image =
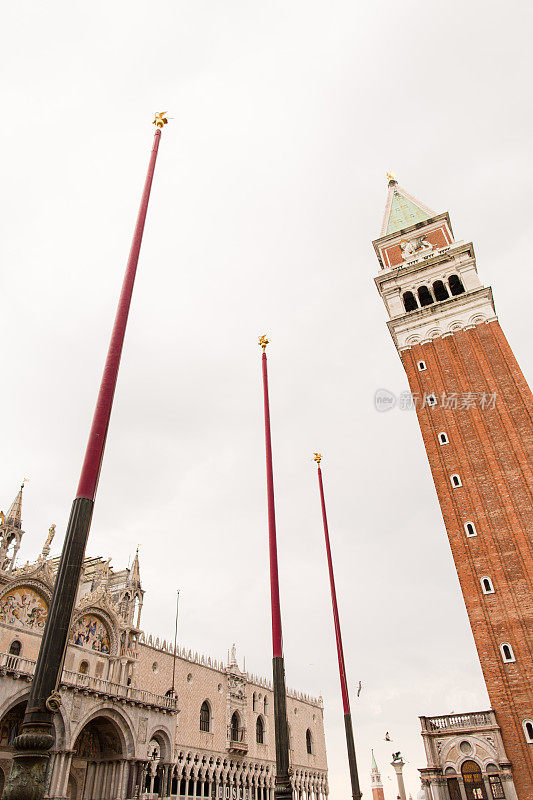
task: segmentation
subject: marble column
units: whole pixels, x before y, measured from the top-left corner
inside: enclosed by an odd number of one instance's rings
[[[125,775],[127,763],[125,760],[122,759],[117,762],[116,778],[115,782],[114,795],[115,800],[122,800],[125,796]]]
[[[113,795],[115,778],[116,766],[116,761],[112,761],[108,763],[107,783],[106,796],[107,800],[113,800]]]
[[[90,797],[91,787],[91,783],[93,779],[94,775],[94,762],[87,761],[86,764],[85,775],[83,785],[83,790],[81,796],[81,800],[88,800]]]
[[[88,794],[87,800],[95,800],[98,796],[98,791],[101,772],[101,762],[94,762],[94,773],[90,789],[90,794]]]
[[[172,794],[172,787],[173,775],[174,769],[172,764],[167,764],[167,774],[166,791],[164,796],[170,798]]]
[[[58,794],[60,798],[66,798],[67,789],[68,785],[68,781],[70,774],[70,770],[72,761],[73,751],[64,753],[62,768],[62,773],[58,787]]]
[[[399,758],[395,759],[391,764],[395,770],[397,778],[399,795],[402,800],[407,800],[402,770],[403,772],[404,762],[400,755]]]
[[[102,762],[101,769],[101,778],[99,790],[100,793],[97,796],[96,800],[107,800],[108,796],[107,789],[109,777],[109,761],[104,761],[106,762]]]
[[[115,789],[116,781],[118,766],[118,761],[112,761],[110,764],[109,776],[108,795],[108,800],[114,800],[115,796]]]
[[[54,755],[50,783],[48,793],[50,798],[54,798],[56,795],[56,788],[58,783],[58,779],[61,771],[61,767],[63,759],[63,753],[56,752]]]
[[[146,773],[147,769],[147,762],[139,762],[138,766],[137,783],[138,787],[137,792],[137,796],[140,798],[144,790],[144,786]]]
[[[127,800],[131,800],[134,795],[135,777],[137,770],[137,764],[135,760],[129,760],[127,763],[126,774],[127,778],[126,783],[125,793],[124,795]]]
[[[129,762],[125,759],[121,759],[119,762],[118,777],[116,789],[116,796],[117,800],[124,800],[126,796]]]

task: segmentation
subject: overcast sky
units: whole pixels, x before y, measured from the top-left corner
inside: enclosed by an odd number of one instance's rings
[[[438,213],[449,209],[456,238],[474,241],[481,280],[493,286],[500,320],[527,378],[532,373],[529,246],[531,165],[531,3],[316,0],[47,3],[4,3],[0,52],[4,121],[0,129],[2,400],[0,505],[5,511],[25,476],[23,562],[39,553],[51,522],[57,523],[59,550],[74,496],[151,146],[153,112],[166,110],[172,118],[162,140],[88,553],[113,558],[113,567],[123,568],[139,543],[145,592],[143,628],[164,637],[172,636],[175,590],[181,588],[180,641],[188,647],[222,658],[233,641],[250,671],[270,675],[271,660],[262,394],[258,334],[268,333],[271,404],[284,640],[288,685],[323,696],[332,798],[350,796],[344,732],[313,450],[321,450],[362,787],[370,797],[370,748],[381,766],[387,800],[396,797],[391,750],[403,751],[407,789],[416,796],[424,760],[418,716],[486,709],[488,702],[415,415],[408,411],[375,412],[372,398],[379,387],[399,393],[408,387],[373,280],[378,268],[371,242],[379,233],[386,195],[386,170],[393,170],[405,188]]]

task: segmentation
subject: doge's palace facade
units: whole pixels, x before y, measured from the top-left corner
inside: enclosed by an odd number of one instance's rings
[[[171,644],[142,634],[140,623],[144,594],[140,578],[138,553],[131,567],[117,572],[102,558],[85,558],[60,686],[61,708],[55,719],[56,740],[50,767],[48,796],[54,800],[122,800],[126,798],[189,798],[212,797],[236,800],[273,800],[275,765],[273,698],[271,682],[240,670],[233,646],[226,663],[179,648],[174,652]],[[18,568],[16,559],[22,537],[22,487],[6,515],[0,516],[0,791],[11,769],[12,743],[22,720],[54,584],[59,559],[49,557],[55,529],[52,525],[38,560]],[[326,800],[328,789],[322,701],[291,690],[287,696],[293,786],[295,800]]]

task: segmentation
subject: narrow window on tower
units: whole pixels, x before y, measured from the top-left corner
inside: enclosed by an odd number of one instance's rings
[[[483,576],[481,580],[482,589],[484,594],[490,594],[495,593],[494,587],[491,578],[487,576]]]
[[[418,288],[418,296],[421,307],[427,306],[433,303],[434,301],[433,297],[430,292],[427,286],[423,285]]]
[[[504,663],[510,663],[515,662],[515,658],[512,647],[509,643],[500,643],[500,649],[501,653]]]
[[[424,361],[419,361],[418,364],[418,369],[419,371],[423,371],[427,369],[426,365]]]
[[[450,476],[450,478],[453,488],[462,486],[462,483],[459,475],[458,474],[454,474]]]
[[[449,294],[442,280],[438,280],[433,283],[433,289],[435,297],[437,301],[441,301],[445,300],[449,298]]]
[[[416,299],[411,291],[406,291],[403,295],[403,299],[404,305],[406,312],[409,312],[417,309],[418,305]]]
[[[437,400],[435,396],[436,395],[431,394],[427,396],[427,405],[431,406],[435,406],[437,404]]]
[[[464,525],[467,537],[472,537],[477,536],[477,532],[474,523],[470,522],[466,522]]]
[[[441,432],[440,434],[439,432],[439,443],[442,445],[448,444],[449,440],[447,435],[445,432]]]
[[[523,727],[527,743],[533,743],[533,720],[523,720]]]
[[[449,277],[448,282],[452,296],[456,296],[465,292],[465,290],[461,280],[458,275],[454,274]]]

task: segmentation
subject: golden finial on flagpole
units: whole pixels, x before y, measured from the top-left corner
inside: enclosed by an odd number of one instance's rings
[[[263,335],[259,337],[259,339],[258,344],[263,348],[263,352],[265,352],[266,348],[266,347],[269,343],[269,339],[265,336],[267,335]]]
[[[316,452],[314,454],[314,459],[312,459],[316,462],[318,467],[320,467],[320,463],[322,458],[322,456],[320,453]]]
[[[389,182],[397,182],[396,178],[393,173],[389,172],[387,172],[387,178]]]
[[[156,114],[154,119],[153,124],[160,129],[162,129],[164,125],[168,123],[168,120],[165,116],[167,112],[161,112],[157,114]]]

